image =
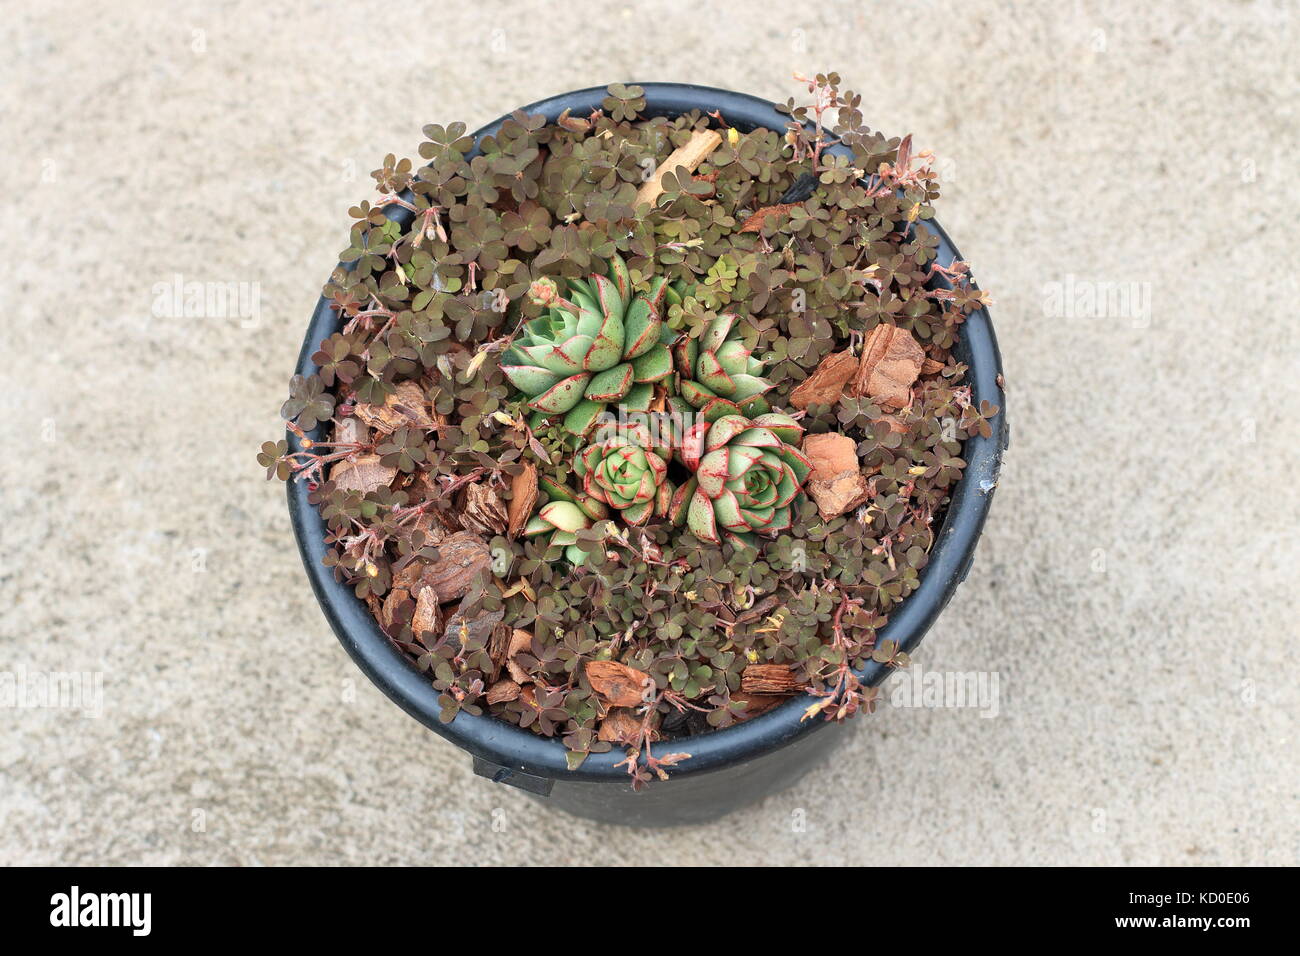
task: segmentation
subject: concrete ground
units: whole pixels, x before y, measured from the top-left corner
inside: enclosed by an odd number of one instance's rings
[[[103,711],[13,708],[0,734],[0,862],[139,864],[1297,864],[1297,691],[1296,272],[1297,28],[1290,3],[866,3],[858,1],[779,6],[712,2],[455,4],[49,3],[10,6],[0,24],[0,200],[5,271],[0,370],[0,674],[12,689],[54,671],[87,672],[85,704]],[[363,679],[333,638],[304,580],[279,484],[264,483],[253,456],[278,430],[277,412],[317,290],[344,244],[347,206],[369,194],[368,173],[388,151],[413,156],[424,123],[463,119],[473,127],[546,94],[619,79],[670,79],[722,86],[780,99],[796,92],[789,73],[834,68],[860,92],[873,125],[936,150],[949,182],[940,217],[991,292],[1006,367],[1014,445],[973,573],[916,656],[925,673],[981,672],[999,691],[983,708],[885,707],[859,724],[843,755],[787,793],[698,831],[634,832],[579,823],[472,776],[467,757],[420,728]],[[175,280],[243,284],[257,295],[235,316],[177,318],[168,289]]]

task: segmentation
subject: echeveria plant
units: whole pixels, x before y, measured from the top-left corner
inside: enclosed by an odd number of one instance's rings
[[[654,384],[672,373],[671,356],[661,337],[664,328],[660,318],[666,279],[656,279],[647,294],[634,293],[628,268],[617,254],[609,260],[607,274],[568,280],[563,294],[555,280],[543,277],[530,286],[530,299],[546,311],[526,324],[522,334],[502,358],[502,370],[513,385],[530,398],[529,406],[544,416],[565,413],[564,428],[580,436],[593,426],[604,407],[614,402],[629,410],[644,411],[649,407]]]
[[[584,565],[588,553],[577,547],[578,533],[592,527],[594,522],[605,517],[608,512],[601,502],[587,495],[576,493],[566,486],[549,479],[540,482],[545,500],[522,530],[525,538],[543,537],[548,548],[563,548],[565,556],[573,565]]]
[[[791,416],[769,412],[752,420],[740,415],[723,415],[711,423],[703,420],[683,432],[679,452],[682,461],[693,474],[674,495],[670,512],[674,523],[687,525],[696,538],[718,543],[724,538],[754,549],[753,534],[773,535],[788,530],[792,526],[791,510],[813,466],[795,446],[804,431]]]
[[[628,525],[641,525],[652,515],[662,518],[667,512],[674,486],[668,477],[668,462],[672,451],[666,447],[656,446],[646,425],[634,421],[623,426],[615,434],[586,446],[575,459],[575,471],[583,482],[584,492],[619,512]]]
[[[723,313],[712,320],[699,337],[683,337],[674,347],[678,392],[684,400],[708,418],[730,413],[756,415],[769,411],[770,407],[762,397],[772,386],[761,374],[764,364],[745,346],[738,317],[731,313]]]

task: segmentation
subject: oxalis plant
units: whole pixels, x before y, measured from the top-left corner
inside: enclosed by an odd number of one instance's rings
[[[575,767],[589,754],[624,746],[628,771],[639,786],[690,755],[689,736],[753,718],[796,695],[806,698],[805,719],[844,719],[877,703],[853,673],[871,660],[902,667],[907,657],[876,635],[925,569],[970,434],[990,434],[997,407],[974,404],[953,350],[964,318],[984,301],[961,263],[936,263],[937,235],[926,227],[940,190],[928,154],[865,127],[858,97],[831,74],[798,78],[808,102],[787,101],[788,129],[739,132],[717,113],[648,118],[641,88],[614,84],[599,111],[554,121],[517,112],[477,146],[463,124],[425,127],[421,167],[390,155],[373,174],[379,193],[353,208],[349,243],[324,290],[339,323],[313,357],[318,373],[293,379],[283,410],[290,439],[266,443],[258,457],[269,476],[305,481],[327,525],[332,571],[367,603],[383,630],[440,691],[444,718],[483,713],[563,741]]]

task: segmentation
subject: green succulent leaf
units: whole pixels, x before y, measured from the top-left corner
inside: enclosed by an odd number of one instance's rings
[[[556,414],[568,411],[581,401],[592,377],[589,373],[580,373],[560,381],[532,401],[530,407],[549,414]]]

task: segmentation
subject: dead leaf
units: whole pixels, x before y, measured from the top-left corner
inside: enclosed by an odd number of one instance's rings
[[[330,479],[339,489],[360,491],[364,494],[390,485],[397,474],[397,470],[383,465],[378,455],[360,455],[354,459],[343,459],[336,463],[330,472]]]
[[[811,375],[791,392],[789,404],[799,409],[805,409],[812,405],[830,405],[836,403],[843,394],[844,387],[854,376],[858,368],[858,359],[848,350],[824,357]]]
[[[871,330],[864,344],[858,371],[851,389],[852,394],[874,398],[883,406],[898,409],[907,407],[911,401],[911,386],[918,376],[925,357],[924,351],[909,331],[890,325],[880,325]]]
[[[634,707],[646,702],[645,693],[654,686],[652,678],[643,672],[614,661],[590,661],[585,664],[585,673],[594,690],[613,707]]]
[[[556,120],[556,124],[575,133],[583,134],[587,133],[591,127],[591,123],[587,120],[577,117],[570,116],[570,109],[566,108],[563,112]]]
[[[508,508],[508,534],[512,539],[518,536],[531,515],[536,504],[538,495],[537,468],[530,462],[525,462],[519,474],[513,477],[511,484],[511,497]]]
[[[894,168],[898,174],[905,174],[910,166],[912,141],[912,134],[908,133],[900,142],[897,152]]]
[[[739,233],[754,232],[759,232],[762,228],[767,219],[786,213],[800,204],[796,203],[785,203],[761,208],[755,212],[744,221],[739,229]]]

